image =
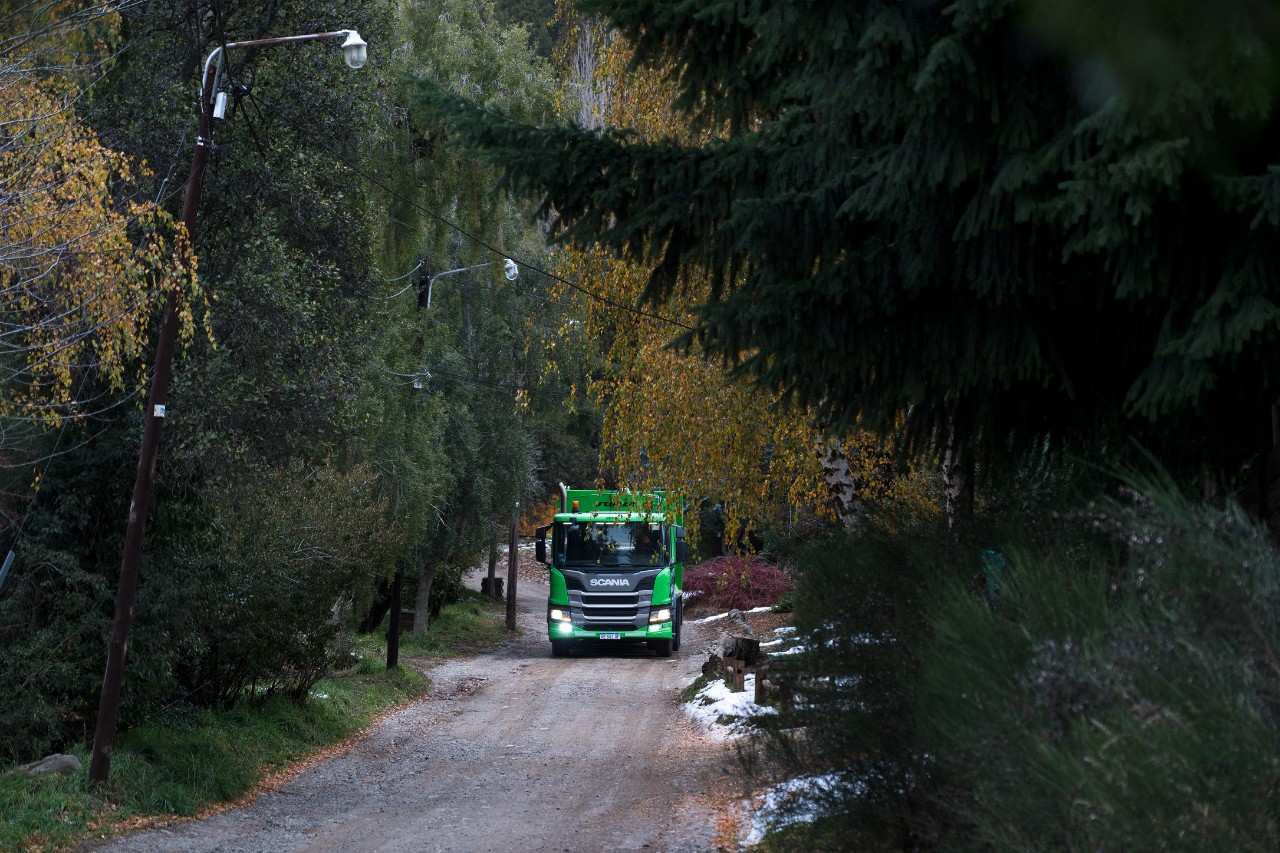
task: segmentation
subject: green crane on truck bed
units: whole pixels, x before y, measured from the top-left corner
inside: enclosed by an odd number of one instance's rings
[[[548,632],[554,656],[562,656],[585,641],[644,642],[661,657],[669,657],[681,644],[683,565],[688,554],[681,507],[660,491],[644,494],[622,491],[569,489],[561,483],[561,496],[552,524],[537,529],[536,558],[549,566]],[[548,549],[547,532],[552,533]]]

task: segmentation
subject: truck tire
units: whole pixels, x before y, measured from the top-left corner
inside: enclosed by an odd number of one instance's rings
[[[566,657],[572,650],[573,641],[569,640],[551,640],[552,652],[553,657]]]
[[[671,639],[660,639],[651,641],[651,646],[656,652],[658,657],[669,658],[672,653],[673,643]]]

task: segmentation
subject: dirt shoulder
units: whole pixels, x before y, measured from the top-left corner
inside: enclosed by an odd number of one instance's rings
[[[387,717],[345,753],[322,762],[248,804],[204,820],[153,829],[85,849],[121,851],[498,851],[523,850],[606,851],[700,851],[732,848],[733,825],[721,819],[731,801],[745,792],[730,746],[705,735],[678,708],[680,689],[699,673],[714,632],[689,624],[683,650],[669,659],[658,658],[642,647],[599,650],[564,659],[552,658],[545,634],[546,585],[522,576],[518,588],[520,636],[495,653],[430,666],[433,687],[428,697]],[[469,580],[478,589],[479,573]]]

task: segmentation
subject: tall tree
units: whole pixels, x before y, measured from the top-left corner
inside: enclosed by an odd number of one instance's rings
[[[1280,383],[1270,345],[1279,330],[1275,149],[1280,135],[1274,49],[1256,34],[1274,31],[1277,11],[1270,3],[1241,3],[1209,13],[1197,3],[1175,3],[1144,17],[1140,0],[1106,6],[1123,25],[1109,41],[1099,37],[1099,5],[965,0],[948,5],[764,0],[760,3],[584,0],[580,8],[607,16],[636,47],[636,68],[680,68],[678,106],[691,126],[716,131],[710,139],[643,141],[628,133],[513,123],[462,99],[435,92],[431,101],[467,142],[505,168],[509,185],[542,193],[564,239],[583,246],[597,243],[652,264],[645,296],[655,304],[677,292],[691,270],[707,270],[711,284],[689,340],[841,427],[861,420],[886,431],[903,410],[916,447],[1044,448],[1043,439],[1096,443],[1100,426],[1119,424],[1167,450],[1236,463],[1254,447]],[[1152,34],[1159,66],[1135,77],[1119,73],[1125,46]]]
[[[421,262],[419,286],[387,301],[388,329],[375,370],[389,393],[400,395],[406,418],[427,427],[433,443],[401,451],[410,458],[430,448],[441,457],[431,494],[419,493],[426,515],[414,533],[414,548],[405,565],[416,586],[414,631],[426,632],[431,610],[457,589],[462,572],[477,564],[516,503],[527,498],[538,459],[520,395],[533,381],[525,363],[524,327],[539,305],[527,299],[529,270],[513,283],[506,279],[505,255],[538,260],[544,252],[542,234],[528,223],[531,204],[493,190],[499,177],[493,168],[457,148],[439,123],[416,108],[412,90],[402,90],[402,107],[381,159],[392,195],[384,243],[389,262],[404,271]],[[500,25],[492,0],[443,0],[429,5],[406,5],[399,10],[397,46],[392,50],[401,71],[434,86],[471,97],[504,114],[524,120],[543,121],[552,109],[550,76],[546,63],[531,52],[528,30],[521,24]],[[424,308],[427,287],[431,292],[430,310]]]
[[[579,301],[584,324],[564,330],[601,343],[604,369],[586,387],[604,409],[602,455],[613,478],[639,489],[661,486],[695,501],[710,499],[719,505],[725,541],[737,547],[749,544],[752,531],[798,514],[838,515],[846,525],[858,524],[864,501],[921,485],[904,478],[887,444],[853,429],[847,439],[824,435],[807,407],[785,407],[778,392],[762,393],[742,377],[732,377],[696,344],[679,353],[666,346],[673,334],[698,322],[694,307],[707,299],[710,279],[702,269],[689,270],[680,289],[666,300],[661,313],[637,309],[652,267],[597,246],[585,251],[563,246],[558,255],[562,275],[608,298],[591,298],[564,286]],[[624,129],[639,143],[711,141],[713,134],[692,129],[671,106],[678,94],[672,70],[631,68],[632,49],[623,37],[600,21],[580,18],[567,2],[562,8],[567,37],[558,50],[565,108],[580,127]]]

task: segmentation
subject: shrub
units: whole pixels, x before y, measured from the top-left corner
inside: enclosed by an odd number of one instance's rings
[[[1251,523],[1236,509],[1189,505],[1166,483],[1099,506],[1079,515],[1076,525],[1108,534],[1114,546],[1088,560],[1065,558],[1050,550],[1010,554],[1008,577],[994,600],[952,594],[932,609],[935,639],[923,660],[918,711],[925,748],[938,757],[932,798],[959,826],[966,824],[971,846],[1002,849],[1161,850],[1275,850],[1280,843],[1280,824],[1273,804],[1280,767],[1280,699],[1274,650],[1280,643],[1280,554],[1264,529]]]
[[[1280,552],[1267,534],[1234,509],[1190,504],[1164,483],[1130,491],[1126,501],[1101,501],[1080,512],[1019,518],[1022,534],[1001,537],[988,530],[967,548],[944,528],[906,527],[876,531],[797,556],[796,624],[811,651],[802,657],[809,684],[793,711],[766,720],[775,729],[762,745],[793,774],[838,772],[855,782],[832,792],[825,810],[838,817],[846,849],[1053,850],[1273,850],[1280,846],[1280,822],[1273,805],[1280,774],[1280,695],[1275,651],[1280,645]],[[982,574],[986,545],[1013,542],[1002,547],[996,583]]]
[[[685,573],[685,592],[693,595],[694,603],[700,607],[709,607],[717,610],[742,609],[774,605],[792,589],[792,582],[786,570],[769,563],[759,557],[719,557],[700,564]]]

